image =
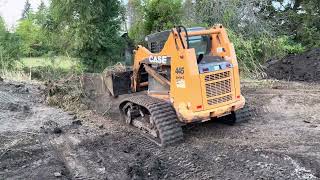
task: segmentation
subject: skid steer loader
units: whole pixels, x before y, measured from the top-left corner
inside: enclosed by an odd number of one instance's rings
[[[240,83],[237,59],[233,45],[229,40],[225,28],[221,25],[217,25],[209,29],[200,27],[186,28],[181,25],[170,30],[149,35],[145,38],[149,48],[138,46],[134,53],[134,63],[132,68],[124,72],[107,76],[105,82],[111,94],[115,96],[131,93],[130,96],[122,100],[119,107],[121,115],[125,122],[139,129],[149,138],[159,145],[164,146],[177,143],[183,139],[183,134],[181,125],[191,123],[218,119],[222,117],[229,122],[233,123],[248,119],[250,115],[248,108],[245,107],[245,100],[240,91]]]

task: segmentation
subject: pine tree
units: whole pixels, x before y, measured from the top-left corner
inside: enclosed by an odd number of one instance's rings
[[[31,11],[31,2],[30,4],[29,0],[26,0],[23,11],[22,16],[21,20],[22,19],[26,19],[29,15]]]
[[[46,8],[46,6],[43,0],[41,0],[41,2],[38,8],[38,11],[44,11]]]
[[[42,26],[47,22],[47,18],[48,10],[44,2],[42,0],[41,2],[36,13],[35,12],[37,23],[41,26]]]

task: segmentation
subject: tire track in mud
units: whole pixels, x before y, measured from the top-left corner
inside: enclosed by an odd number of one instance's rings
[[[181,144],[175,147],[171,147],[164,149],[160,149],[146,139],[134,137],[137,139],[137,147],[143,147],[145,151],[151,152],[155,156],[159,158],[164,168],[163,170],[165,173],[161,179],[215,179],[219,177],[222,179],[228,177],[224,175],[229,173],[230,177],[238,177],[231,172],[243,173],[241,177],[244,179],[251,177],[250,173],[254,173],[256,178],[261,177],[271,177],[269,176],[264,176],[263,169],[267,168],[271,176],[273,174],[285,178],[310,179],[317,179],[317,177],[308,169],[301,164],[297,162],[289,156],[282,153],[278,155],[274,153],[263,150],[254,150],[247,147],[242,147],[240,151],[237,147],[232,146],[228,147],[217,145],[207,144],[206,147],[199,149],[191,147],[186,144]],[[261,158],[256,159],[257,156]]]
[[[132,134],[131,128],[127,128],[128,132],[125,132],[110,134],[106,137],[98,138],[94,140],[84,141],[76,148],[84,149],[87,155],[82,161],[85,164],[90,159],[95,162],[101,162],[100,165],[103,164],[106,170],[106,177],[109,179],[135,179],[135,177],[140,177],[137,179],[211,179],[215,176],[211,173],[212,169],[204,163],[206,160],[200,158],[197,153],[197,149],[190,147],[185,143],[165,148],[161,148],[146,138],[136,133]]]
[[[137,137],[137,146],[143,147],[145,151],[149,151],[155,156],[159,158],[163,166],[167,168],[163,169],[166,173],[163,178],[166,179],[188,179],[191,177],[196,177],[202,179],[210,179],[214,177],[212,174],[210,174],[211,169],[204,167],[206,166],[201,165],[196,153],[197,150],[189,147],[185,144],[179,144],[175,146],[164,148],[160,148],[156,145],[145,138],[141,137]]]
[[[96,175],[98,173],[92,173],[89,168],[87,164],[84,163],[87,161],[84,161],[77,150],[77,144],[80,143],[80,140],[67,134],[62,134],[58,136],[52,136],[47,138],[51,145],[55,150],[56,153],[58,157],[65,165],[67,169],[68,174],[68,178],[78,180],[94,180],[98,178]]]

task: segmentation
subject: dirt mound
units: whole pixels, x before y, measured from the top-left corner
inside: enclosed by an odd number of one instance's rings
[[[278,60],[272,60],[266,63],[266,72],[269,77],[278,79],[283,80],[303,81],[314,82],[320,82],[320,48],[319,48],[297,55],[290,55],[282,59]]]

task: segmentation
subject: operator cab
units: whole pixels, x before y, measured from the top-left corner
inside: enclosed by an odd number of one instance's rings
[[[214,56],[211,50],[212,48],[212,37],[209,35],[202,35],[198,36],[194,36],[188,37],[188,40],[189,48],[194,48],[196,54],[199,71],[200,74],[211,72],[219,70],[223,70],[227,68],[231,68],[232,66],[230,63],[219,56]],[[205,28],[201,27],[197,27],[193,28],[188,28],[187,31],[189,32],[196,31],[205,30]],[[224,48],[221,49],[224,50]]]
[[[190,48],[194,48],[196,53],[197,61],[198,65],[202,60],[204,56],[206,56],[210,55],[211,51],[211,37],[208,35],[203,35],[199,36],[193,36],[188,38],[189,49]],[[196,31],[205,30],[205,28],[201,27],[195,27],[191,28],[187,28],[188,33],[189,32]]]
[[[212,53],[212,36],[210,35],[201,35],[197,36],[191,36],[186,39],[188,44],[189,49],[194,48],[195,50],[199,72],[200,74],[207,73],[219,70],[223,70],[227,68],[232,68],[232,64],[231,64],[223,58]],[[148,45],[148,49],[153,53],[160,53],[163,48],[171,32],[172,31],[169,30],[160,32],[148,35],[145,39]],[[186,32],[190,32],[206,30],[206,28],[202,27],[194,27],[190,28],[186,28]],[[219,51],[224,51],[224,48],[220,48]]]

